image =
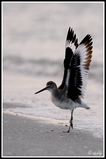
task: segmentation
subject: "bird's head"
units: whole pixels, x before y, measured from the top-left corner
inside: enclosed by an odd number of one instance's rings
[[[52,81],[48,81],[50,82],[47,82],[46,87],[35,93],[36,94],[37,94],[45,90],[47,90],[51,92],[56,89],[57,89],[57,85]]]

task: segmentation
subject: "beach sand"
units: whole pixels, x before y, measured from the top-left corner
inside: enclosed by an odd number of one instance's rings
[[[50,123],[43,122],[42,120],[27,117],[18,115],[18,113],[13,115],[6,112],[5,109],[3,115],[3,156],[103,156],[103,139],[94,137],[89,132],[82,130],[77,129],[75,128],[69,133],[63,133],[63,131],[67,131],[68,127],[61,125]],[[5,105],[4,106],[6,109]]]

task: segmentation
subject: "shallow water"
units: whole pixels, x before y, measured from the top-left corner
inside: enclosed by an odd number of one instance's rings
[[[10,103],[17,103],[22,106],[23,103],[26,107],[17,107],[11,108],[11,111],[39,116],[54,118],[58,120],[62,120],[62,123],[66,122],[67,123],[70,117],[70,111],[62,110],[56,107],[51,103],[50,96],[49,92],[43,92],[40,94],[35,96],[34,93],[44,87],[45,87],[47,81],[51,80],[55,81],[58,85],[62,82],[63,68],[63,63],[65,48],[65,41],[67,33],[69,26],[73,28],[80,42],[87,34],[91,34],[93,38],[93,55],[89,75],[87,88],[84,100],[91,108],[89,111],[81,108],[76,109],[74,115],[74,123],[75,127],[89,130],[96,133],[93,134],[101,138],[103,135],[103,4],[101,3],[4,3],[3,6],[3,101]]]

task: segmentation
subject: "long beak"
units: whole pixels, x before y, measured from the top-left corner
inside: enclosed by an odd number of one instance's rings
[[[50,86],[48,86],[35,93],[36,94],[37,94],[43,91],[48,89]]]

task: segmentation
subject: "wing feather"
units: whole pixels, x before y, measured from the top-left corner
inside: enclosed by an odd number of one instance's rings
[[[72,99],[74,102],[81,97],[83,98],[84,96],[85,91],[86,87],[88,74],[91,61],[92,55],[92,39],[91,35],[88,34],[81,42],[78,46],[74,52],[74,54],[71,61],[70,60],[69,68],[67,70],[68,74],[71,74],[67,76],[66,79],[67,82],[66,83],[67,93],[68,97]]]
[[[73,30],[73,29],[69,27],[69,28],[66,39],[65,49],[65,53],[64,66],[64,72],[63,79],[61,85],[57,88],[60,89],[64,89],[65,85],[65,83],[67,75],[67,71],[69,67],[70,62],[73,56],[73,52],[74,52],[78,45],[78,40],[76,39],[76,35]]]

